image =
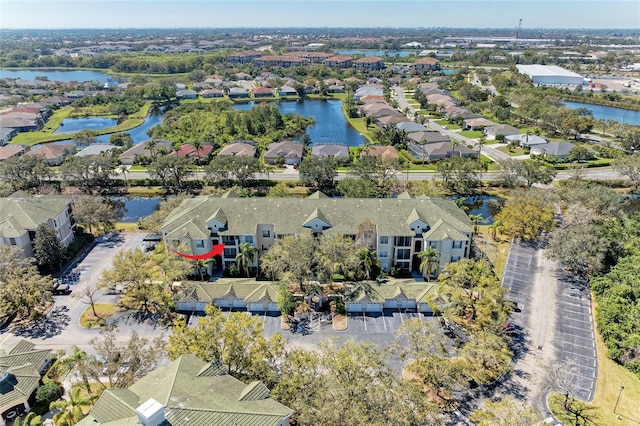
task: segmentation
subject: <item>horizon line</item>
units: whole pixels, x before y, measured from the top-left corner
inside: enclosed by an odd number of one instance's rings
[[[513,27],[473,27],[433,26],[429,27],[413,26],[400,27],[390,26],[294,26],[250,27],[246,26],[224,27],[210,27],[202,26],[188,27],[182,26],[170,27],[139,27],[54,27],[20,28],[0,28],[0,32],[7,31],[54,30],[133,30],[137,29],[160,30],[212,30],[243,29],[257,30],[290,29],[400,29],[398,30],[407,29],[424,30],[433,29],[454,29],[458,30],[462,29],[479,30],[513,30]],[[536,27],[524,28],[523,30],[529,31],[542,30],[559,30],[563,31],[584,30],[636,30],[640,37],[640,30],[635,27]]]

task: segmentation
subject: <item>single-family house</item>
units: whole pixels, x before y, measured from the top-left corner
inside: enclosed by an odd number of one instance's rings
[[[495,126],[497,124],[483,117],[477,117],[479,118],[464,119],[464,128],[468,130],[476,130],[481,129],[487,127]]]
[[[210,156],[213,150],[214,146],[211,144],[201,144],[197,149],[193,144],[189,143],[184,143],[176,150],[172,151],[169,155],[181,157],[188,157],[194,159],[198,161],[205,160]]]
[[[74,239],[75,222],[72,217],[72,207],[70,198],[61,196],[33,196],[19,192],[6,197],[0,198],[0,245],[6,245],[22,249],[26,257],[33,257],[33,246],[38,225],[46,223],[54,230],[61,243],[66,246],[72,243]]]
[[[237,87],[233,87],[229,89],[228,93],[228,97],[232,99],[239,98],[247,98],[249,97],[249,93],[245,89]]]
[[[449,142],[437,142],[435,143],[424,144],[412,143],[407,144],[407,150],[414,158],[427,161],[434,161],[454,157],[470,157],[478,155],[478,152],[467,147],[466,145],[460,144],[454,146]]]
[[[144,426],[229,425],[288,426],[293,410],[269,397],[270,391],[262,382],[256,381],[246,384],[228,374],[228,368],[218,361],[204,362],[192,354],[184,354],[167,365],[159,367],[126,389],[108,389],[104,391],[87,416],[75,425],[77,426],[140,425]]]
[[[18,132],[15,128],[10,128],[0,127],[0,146],[3,146],[7,144]]]
[[[151,159],[157,155],[173,152],[173,143],[168,140],[162,140],[156,139],[140,143],[125,151],[121,154],[119,156],[120,163],[124,165],[134,165],[144,158]]]
[[[473,228],[468,216],[452,200],[444,198],[413,197],[355,199],[351,198],[331,198],[324,196],[312,196],[305,198],[231,197],[200,196],[186,200],[168,215],[159,231],[168,245],[183,244],[190,248],[192,253],[197,255],[211,252],[213,245],[225,243],[224,253],[216,257],[216,265],[226,269],[233,263],[242,243],[249,243],[263,253],[283,236],[305,233],[337,235],[357,235],[363,222],[368,221],[375,223],[374,246],[383,269],[388,271],[393,267],[409,270],[418,269],[421,262],[417,256],[428,245],[439,253],[438,271],[449,263],[469,257]],[[259,255],[254,261],[252,267],[259,266]]]
[[[299,164],[302,159],[304,150],[304,144],[290,140],[281,142],[273,143],[269,145],[267,150],[264,155],[264,161],[269,164],[276,164],[282,161],[286,164],[290,165]]]
[[[510,135],[505,137],[505,143],[517,144],[523,147],[530,147],[535,145],[539,145],[548,143],[547,139],[543,137],[538,135],[524,134],[520,134],[516,135]]]
[[[217,156],[234,156],[255,157],[256,153],[256,147],[257,143],[253,141],[238,140],[226,145],[218,152]]]
[[[506,136],[519,135],[519,129],[509,125],[503,124],[492,126],[488,126],[484,128],[484,132],[487,137],[487,139],[491,140],[495,140],[497,136],[501,134],[506,137]]]
[[[220,98],[224,96],[224,94],[223,90],[217,89],[206,89],[202,91],[201,90],[200,95],[204,98]]]
[[[270,89],[266,87],[261,86],[253,88],[251,92],[253,97],[257,98],[260,97],[273,97],[273,93],[271,89]]]
[[[411,120],[405,116],[399,113],[401,115],[395,114],[380,116],[382,117],[377,117],[376,122],[377,125],[383,128],[387,128],[392,125],[396,125],[400,123],[406,122],[410,122]]]
[[[114,150],[119,148],[118,146],[107,144],[94,144],[88,146],[75,154],[76,157],[82,157],[92,155],[96,155],[110,152]]]
[[[568,159],[571,154],[571,151],[576,145],[570,142],[565,141],[563,142],[552,142],[544,144],[535,145],[531,147],[530,154],[533,155],[539,155],[546,158],[550,157],[563,160]]]
[[[74,154],[76,151],[76,146],[72,144],[62,144],[46,143],[39,146],[28,151],[25,155],[39,155],[43,157],[46,163],[51,166],[57,166],[61,164],[67,156]]]
[[[342,143],[314,143],[312,146],[312,156],[316,157],[325,158],[349,158],[349,149],[347,145]]]
[[[18,340],[0,351],[0,426],[5,426],[8,421],[13,422],[18,415],[27,411],[36,403],[35,395],[36,391],[41,384],[41,378],[51,361],[51,350],[45,349],[36,349],[35,344],[25,340]]]
[[[384,88],[380,85],[370,84],[372,85],[365,85],[360,87],[355,91],[354,96],[354,100],[357,102],[366,96],[370,95],[379,96],[384,96]]]
[[[406,132],[407,134],[417,132],[425,132],[429,130],[427,127],[421,124],[412,121],[409,121],[405,122],[397,123],[396,128],[399,130]]]
[[[395,159],[399,158],[396,148],[392,146],[387,146],[373,145],[369,146],[362,150],[361,157],[376,157],[386,159]]]
[[[176,93],[176,99],[180,100],[189,99],[196,99],[198,95],[198,93],[194,90],[188,89],[184,89],[186,90],[178,90]]]
[[[450,137],[439,132],[433,131],[421,131],[419,132],[413,132],[408,134],[407,137],[410,142],[414,142],[418,144],[426,144],[444,142],[450,142]]]
[[[22,155],[26,151],[27,147],[22,145],[12,144],[8,144],[10,145],[0,146],[0,161],[8,159],[12,157]]]
[[[284,85],[277,89],[278,96],[297,96],[298,94],[296,90],[292,87],[287,85]]]

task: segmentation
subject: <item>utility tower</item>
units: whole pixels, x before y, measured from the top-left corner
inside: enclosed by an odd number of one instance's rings
[[[515,41],[515,46],[516,48],[518,47],[519,37],[520,39],[521,25],[523,20],[521,17],[519,20],[519,24],[518,24],[516,36]]]

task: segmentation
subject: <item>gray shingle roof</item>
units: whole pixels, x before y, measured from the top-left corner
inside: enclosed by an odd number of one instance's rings
[[[18,237],[25,234],[29,230],[35,230],[38,225],[53,219],[66,210],[70,202],[69,198],[58,196],[29,196],[27,197],[17,196],[6,197],[0,198],[0,235],[6,237]]]

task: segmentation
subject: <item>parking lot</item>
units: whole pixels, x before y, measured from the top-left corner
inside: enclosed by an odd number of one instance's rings
[[[503,276],[503,284],[509,291],[508,298],[517,304],[517,310],[511,314],[511,321],[521,333],[520,339],[521,345],[516,346],[516,361],[523,360],[522,368],[527,370],[527,366],[536,365],[540,367],[557,365],[570,370],[574,388],[570,390],[576,397],[589,402],[594,396],[597,373],[597,358],[590,296],[587,284],[571,274],[563,270],[562,266],[544,257],[544,252],[536,244],[520,243],[513,243],[509,254]],[[520,369],[520,364],[516,364],[515,370]],[[525,371],[530,375],[534,371]]]
[[[591,308],[591,301],[587,283],[561,270],[557,274],[559,285],[556,292],[559,305],[557,322],[558,326],[557,334],[560,342],[558,349],[560,353],[560,360],[572,366],[573,386],[573,394],[584,401],[591,401],[594,396],[597,373],[597,358]]]

